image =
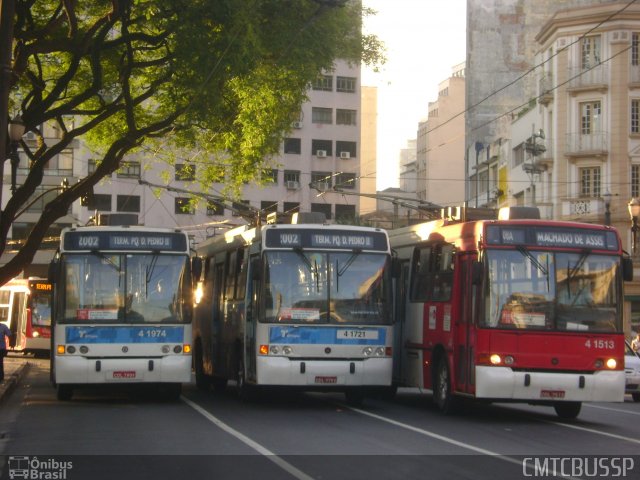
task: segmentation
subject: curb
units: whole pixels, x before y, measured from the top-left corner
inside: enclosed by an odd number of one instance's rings
[[[0,403],[2,403],[6,397],[8,397],[10,394],[20,382],[24,376],[27,372],[31,364],[27,362],[25,362],[18,367],[15,371],[10,374],[5,378],[5,382],[0,386]]]

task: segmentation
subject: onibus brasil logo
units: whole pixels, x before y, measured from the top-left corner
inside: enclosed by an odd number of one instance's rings
[[[18,478],[32,480],[64,480],[68,479],[67,472],[72,469],[72,462],[68,461],[61,461],[50,458],[43,458],[24,456],[9,456],[8,461],[8,466],[9,478],[12,480]]]

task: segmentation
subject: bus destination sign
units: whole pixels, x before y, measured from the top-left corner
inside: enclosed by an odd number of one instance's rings
[[[64,237],[64,250],[71,250],[143,250],[186,251],[187,248],[185,236],[179,233],[144,232],[138,231],[108,231],[102,232],[93,230],[91,231],[77,231],[67,232]]]
[[[300,248],[337,249],[349,249],[386,250],[387,246],[386,236],[381,232],[365,232],[341,230],[330,230],[274,229],[266,231],[266,246],[272,248]]]
[[[616,234],[613,231],[535,226],[508,226],[488,225],[487,230],[487,243],[495,245],[528,245],[546,247],[560,247],[585,249],[617,250],[619,246]]]

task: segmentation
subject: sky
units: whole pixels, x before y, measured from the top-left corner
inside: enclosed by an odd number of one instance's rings
[[[438,84],[449,77],[454,66],[465,61],[466,41],[466,0],[363,0],[364,5],[378,12],[375,16],[365,18],[364,33],[376,34],[385,44],[387,61],[379,73],[363,68],[362,86],[374,86],[378,88],[378,132],[376,185],[378,190],[398,186],[398,170],[399,150],[407,146],[407,140],[415,138],[419,121],[427,117],[428,103],[437,100]]]

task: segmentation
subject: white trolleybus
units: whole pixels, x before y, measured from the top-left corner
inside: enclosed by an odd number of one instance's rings
[[[391,312],[391,259],[387,233],[380,228],[317,224],[272,224],[255,228],[241,227],[203,242],[196,250],[202,261],[201,298],[196,308],[194,324],[194,362],[198,388],[224,389],[228,379],[236,380],[241,399],[261,386],[295,387],[304,390],[343,390],[349,403],[360,403],[369,390],[391,388],[393,330]]]
[[[104,384],[141,383],[157,384],[166,395],[174,399],[180,395],[182,383],[190,381],[192,364],[191,352],[193,299],[188,236],[182,231],[156,228],[95,226],[64,229],[61,234],[60,250],[51,264],[50,275],[54,288],[51,378],[60,400],[69,399],[76,387],[88,384]]]

